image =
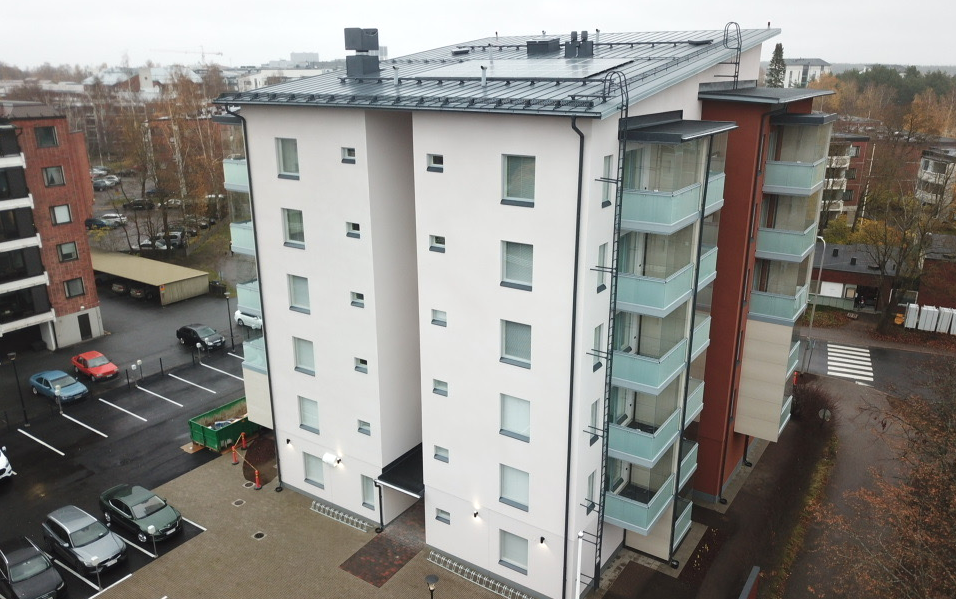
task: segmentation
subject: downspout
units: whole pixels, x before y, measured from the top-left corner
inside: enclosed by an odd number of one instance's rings
[[[383,492],[382,487],[377,480],[373,480],[373,484],[378,490],[378,495],[379,499],[378,503],[379,507],[379,515],[380,523],[379,527],[375,529],[375,533],[381,533],[385,527],[383,509]]]
[[[226,113],[238,118],[242,124],[244,146],[247,165],[247,176],[249,184],[249,200],[253,226],[253,238],[256,255],[256,263],[257,281],[262,281],[261,263],[259,259],[259,250],[258,237],[255,233],[256,212],[253,193],[252,176],[250,163],[249,140],[247,129],[247,121],[237,112],[230,111],[228,106],[224,106]],[[276,492],[282,492],[281,462],[278,439],[274,434],[274,447],[276,457],[277,481]],[[269,390],[270,410],[274,432],[275,434],[275,423],[274,392],[271,370],[267,376]],[[263,347],[266,357],[266,364],[268,370],[268,345],[265,322],[263,317],[263,333],[262,337]],[[265,315],[265,304],[262,284],[259,286],[260,304]]]
[[[585,135],[576,125],[577,116],[571,116],[571,128],[579,137],[578,177],[577,186],[574,260],[573,273],[571,328],[570,351],[570,362],[567,449],[565,517],[562,586],[562,598],[566,599],[567,595],[568,561],[568,546],[570,519],[571,457],[573,433],[575,369],[576,325],[577,300],[580,251],[584,152]],[[575,598],[578,592],[576,588]]]

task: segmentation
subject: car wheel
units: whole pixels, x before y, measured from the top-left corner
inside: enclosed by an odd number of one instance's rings
[[[245,326],[244,321],[242,319],[238,319],[237,322],[238,325],[241,326]]]
[[[103,514],[106,525],[109,526],[111,525],[111,515],[108,511],[104,511]]]
[[[31,387],[31,390],[34,395],[38,395],[38,391],[37,390],[35,387]]]
[[[140,543],[145,543],[147,540],[147,534],[141,531],[137,534],[137,538]]]
[[[185,339],[181,337],[179,337],[179,342],[181,345],[185,345]]]

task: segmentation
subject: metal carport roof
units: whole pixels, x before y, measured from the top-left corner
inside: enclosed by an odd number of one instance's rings
[[[168,284],[201,276],[208,277],[208,273],[203,271],[121,253],[91,250],[92,265],[94,270],[155,286]]]

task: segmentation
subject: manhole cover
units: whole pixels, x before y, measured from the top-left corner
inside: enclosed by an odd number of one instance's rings
[[[257,532],[252,535],[253,539],[259,540],[265,537],[266,535],[265,533],[261,532]]]
[[[246,481],[248,482],[243,483],[243,487],[246,488],[250,488],[254,487],[254,482]]]
[[[233,505],[238,507],[239,506],[243,505],[245,502],[245,500],[239,499],[238,499],[233,502]]]

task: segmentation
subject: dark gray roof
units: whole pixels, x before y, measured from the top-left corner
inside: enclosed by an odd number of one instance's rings
[[[565,59],[563,44],[571,39],[569,35],[491,37],[382,61],[377,76],[347,78],[344,69],[246,92],[225,92],[215,102],[226,105],[248,104],[371,107],[383,109],[467,111],[608,117],[621,109],[621,83],[625,81],[628,102],[635,103],[723,62],[735,59],[736,51],[723,45],[724,31],[685,31],[679,32],[600,33],[594,36],[594,58]],[[741,30],[740,49],[746,51],[779,34],[779,29]],[[529,57],[526,50],[528,41],[536,42],[560,37],[560,50]],[[490,67],[483,85],[480,66]]]
[[[818,58],[802,58],[786,59],[785,57],[784,61],[787,66],[800,66],[804,65],[809,66],[832,66],[828,62]]]
[[[65,116],[62,111],[39,102],[27,101],[10,101],[4,100],[0,102],[0,115],[12,120],[21,119],[59,118]]]
[[[813,268],[819,268],[822,261],[824,270],[831,271],[854,272],[875,275],[879,274],[878,264],[867,250],[867,246],[863,244],[844,245],[840,244],[826,244],[825,254],[823,243],[816,242],[813,264]],[[891,266],[890,272],[895,272],[895,267]]]
[[[929,246],[926,252],[926,257],[932,259],[950,261],[956,261],[956,236],[944,234],[933,234],[930,240]]]
[[[718,90],[702,89],[698,95],[699,99],[719,100],[739,102],[748,102],[766,104],[785,104],[827,95],[835,94],[833,90],[823,90],[804,88],[778,88],[756,87],[745,87],[737,89]]]

